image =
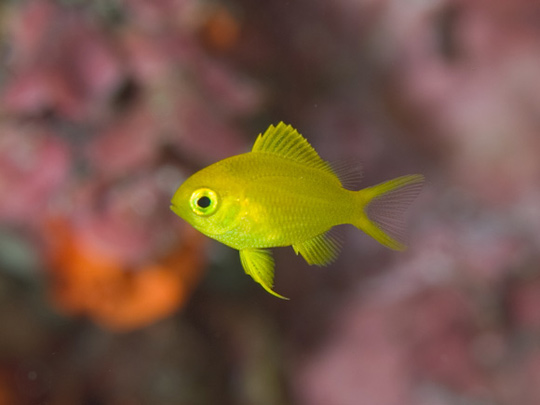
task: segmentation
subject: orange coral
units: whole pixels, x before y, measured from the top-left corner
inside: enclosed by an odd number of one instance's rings
[[[13,380],[10,374],[5,370],[0,370],[0,405],[11,405],[16,403],[15,396],[13,386]]]
[[[202,247],[203,238],[195,232],[186,227],[181,242],[165,256],[159,260],[136,267],[130,266],[81,237],[65,220],[54,220],[49,226],[51,237],[50,258],[52,282],[51,287],[53,302],[63,311],[72,314],[86,314],[99,324],[113,331],[126,331],[142,327],[171,314],[186,302],[195,284],[200,277],[203,262]]]
[[[211,11],[201,29],[201,37],[205,44],[211,49],[218,51],[228,51],[236,45],[239,39],[240,33],[240,25],[238,19],[227,9],[223,7],[217,7]]]

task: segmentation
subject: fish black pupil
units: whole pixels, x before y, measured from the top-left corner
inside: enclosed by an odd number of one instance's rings
[[[210,198],[206,196],[202,196],[204,197],[200,197],[197,201],[197,205],[201,208],[206,208],[210,206],[211,202]]]

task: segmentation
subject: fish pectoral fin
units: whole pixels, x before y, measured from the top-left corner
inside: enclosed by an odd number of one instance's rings
[[[244,249],[240,251],[240,257],[242,265],[246,273],[252,277],[254,281],[260,284],[266,291],[275,296],[282,299],[289,299],[272,291],[274,276],[274,262],[271,251],[265,249]]]
[[[292,246],[296,254],[300,253],[309,265],[314,265],[323,266],[329,264],[337,257],[341,244],[337,237],[328,231],[313,238],[297,244],[293,244]]]

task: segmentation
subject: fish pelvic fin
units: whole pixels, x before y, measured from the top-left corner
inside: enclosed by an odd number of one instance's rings
[[[406,249],[405,236],[405,213],[421,191],[425,176],[418,174],[404,176],[355,192],[362,211],[353,218],[352,224],[382,244],[392,249],[401,251]]]
[[[289,299],[281,295],[272,290],[274,277],[274,262],[271,251],[264,249],[258,249],[255,248],[251,249],[244,249],[240,250],[240,257],[242,265],[246,273],[252,277],[254,281],[258,283],[269,293],[279,298],[287,300]]]
[[[328,231],[315,237],[300,243],[293,244],[292,246],[297,256],[299,252],[309,265],[313,265],[324,266],[334,261],[338,254],[341,246],[341,243],[339,239],[329,231]]]

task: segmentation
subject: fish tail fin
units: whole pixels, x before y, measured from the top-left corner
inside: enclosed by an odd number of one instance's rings
[[[402,250],[406,249],[405,238],[405,213],[411,204],[421,191],[425,176],[418,174],[404,176],[355,192],[362,212],[357,212],[352,224],[372,237],[382,244],[394,250]]]

